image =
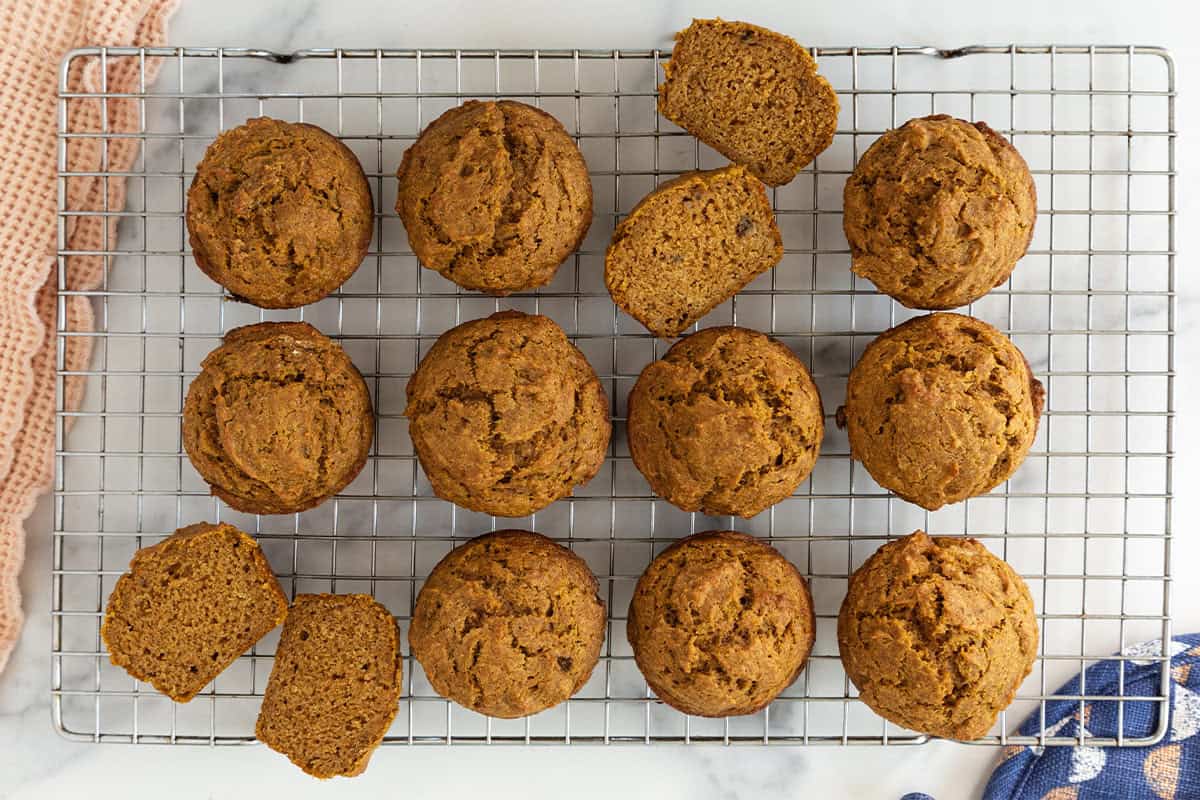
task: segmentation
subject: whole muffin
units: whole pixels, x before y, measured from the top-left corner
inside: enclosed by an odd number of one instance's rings
[[[1012,568],[972,538],[930,537],[921,530],[880,547],[852,576],[838,619],[838,639],[842,663],[865,703],[882,717],[916,732],[967,741],[985,735],[1032,669],[1039,637],[1030,590]]]
[[[611,431],[607,397],[592,367],[550,318],[506,310],[458,326],[444,333],[421,361],[407,385],[409,432],[416,453],[436,495],[471,510],[509,517],[526,516],[567,495],[594,477],[603,462]]]
[[[264,308],[291,308],[314,302],[331,293],[352,275],[368,252],[373,230],[373,203],[369,185],[357,158],[342,142],[317,126],[262,117],[219,135],[204,154],[187,195],[186,220],[193,254],[199,269],[239,298]]]
[[[454,549],[436,565],[418,595],[409,634],[410,647],[436,692],[468,708],[491,717],[514,718],[537,713],[567,700],[585,684],[597,662],[605,634],[606,608],[598,596],[598,583],[584,561],[568,549],[537,533],[508,530],[482,535]]]
[[[838,97],[826,79],[818,74],[815,61],[806,49],[789,37],[755,25],[718,19],[695,19],[687,29],[676,34],[670,61],[664,67],[666,80],[659,88],[658,111],[734,162],[746,165],[753,174],[769,185],[785,184],[833,142],[839,111]]]
[[[802,362],[785,345],[755,330],[733,327],[707,328],[678,341],[659,361],[652,362],[642,372],[628,398],[628,436],[631,458],[654,492],[685,511],[702,510],[705,514],[751,517],[789,496],[808,477],[817,459],[824,430],[823,411],[818,391]]]
[[[237,511],[259,514],[294,513],[314,507],[347,486],[365,465],[373,437],[373,413],[369,393],[361,375],[341,347],[304,322],[266,322],[234,329],[226,335],[223,344],[203,359],[200,373],[190,384],[183,412],[183,442],[190,461],[215,494]]]
[[[917,317],[885,332],[869,345],[849,375],[846,404],[837,413],[838,426],[847,428],[851,457],[861,462],[875,481],[904,499],[930,510],[988,492],[1009,478],[1022,463],[1035,438],[1045,393],[1019,349],[993,326],[972,317],[947,312]]]
[[[639,669],[659,699],[684,713],[712,718],[748,714],[761,710],[796,680],[806,662],[815,638],[815,617],[807,583],[791,563],[767,543],[734,531],[711,531],[682,538],[656,557],[637,582],[628,613],[627,634]]]
[[[879,289],[910,308],[945,309],[966,305],[1007,280],[1032,239],[1036,214],[1036,189],[1025,160],[1009,142],[982,122],[972,124],[943,114],[912,120],[880,137],[862,156],[844,187],[844,231],[851,249],[853,273],[872,281]]]
[[[777,265],[783,254],[782,240],[764,185],[740,165],[688,173],[663,184],[641,200],[615,230],[605,256],[605,282],[614,302],[658,337],[674,337],[743,288],[758,275]]]
[[[561,263],[580,246],[592,220],[592,191],[586,163],[571,137],[554,117],[532,106],[513,101],[486,102],[469,101],[434,120],[404,154],[397,175],[399,182],[396,210],[406,229],[410,245],[422,264],[463,287],[499,296],[549,283]]]

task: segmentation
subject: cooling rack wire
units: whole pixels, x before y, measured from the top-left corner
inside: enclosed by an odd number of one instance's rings
[[[1044,725],[1047,702],[1116,703],[1121,715],[1135,702],[1167,707],[1169,671],[1162,655],[1128,652],[1162,670],[1157,694],[1108,696],[1054,693],[1068,676],[1139,641],[1170,638],[1170,527],[1174,354],[1174,77],[1171,56],[1160,48],[1124,46],[1000,46],[942,50],[926,47],[813,49],[820,68],[838,91],[842,107],[835,143],[789,184],[770,191],[786,247],[782,263],[702,321],[755,327],[782,339],[808,363],[832,416],[856,358],[873,336],[913,314],[852,275],[841,225],[841,187],[861,152],[884,130],[933,111],[987,122],[1015,142],[1034,172],[1040,203],[1035,239],[1011,280],[965,310],[1009,332],[1048,389],[1047,411],[1028,460],[1008,483],[987,495],[930,514],[885,493],[849,458],[846,437],[829,421],[818,467],[794,496],[750,521],[683,513],[654,497],[630,461],[624,435],[625,398],[641,368],[666,348],[613,306],[603,286],[603,251],[616,221],[656,184],[682,171],[720,165],[723,159],[655,113],[655,87],[668,53],[649,51],[316,50],[287,54],[220,48],[88,48],[64,60],[60,107],[58,405],[52,575],[52,699],[55,726],[69,738],[104,742],[226,744],[249,742],[279,632],[258,643],[191,703],[178,706],[109,664],[98,634],[103,605],[134,551],[195,520],[226,520],[256,534],[287,591],[371,592],[406,626],[422,578],[452,546],[499,524],[435,498],[414,457],[402,416],[405,381],[435,338],[452,325],[507,307],[548,314],[560,324],[597,370],[613,403],[614,437],[604,468],[589,485],[531,517],[498,525],[534,528],[569,545],[592,566],[609,610],[608,635],[598,669],[575,699],[524,721],[489,720],[437,697],[406,649],[406,690],[386,743],[608,743],[912,744],[925,738],[882,721],[859,702],[838,661],[835,626],[848,574],[884,541],[915,530],[975,536],[1022,573],[1034,594],[1042,634],[1037,663],[1014,703],[982,742],[1002,744],[1147,744],[1163,736],[1166,713],[1155,732],[1122,728],[1117,739],[1061,735]],[[544,289],[498,300],[467,293],[417,264],[393,209],[399,157],[427,121],[471,97],[519,99],[552,112],[578,141],[594,177],[595,223],[581,248]],[[181,449],[179,422],[185,391],[203,356],[234,326],[271,319],[304,319],[340,341],[367,379],[377,409],[377,440],[365,470],[338,498],[302,515],[259,517],[237,514],[211,497]],[[357,273],[333,296],[297,311],[273,312],[230,301],[193,264],[183,221],[184,197],[196,164],[215,134],[260,114],[315,123],[339,135],[360,158],[372,186],[377,213],[371,252]],[[634,664],[623,630],[632,584],[653,555],[675,537],[712,527],[735,528],[769,539],[809,578],[817,611],[816,648],[802,677],[763,713],[724,720],[693,719],[653,701]],[[133,93],[67,91],[66,74],[81,58],[133,65],[143,77]],[[63,207],[67,180],[126,178],[129,195],[125,209],[83,213]],[[67,117],[80,103],[134,104],[141,126],[129,135],[99,129],[68,132]],[[94,252],[67,249],[67,229],[86,213],[119,220],[116,237]],[[108,276],[94,291],[66,285],[66,263],[88,256],[104,258]],[[86,297],[97,313],[95,333],[68,332],[61,322],[70,297]],[[67,149],[98,139],[104,158],[100,172],[68,172]],[[122,139],[136,139],[141,154],[127,173],[107,170],[108,147]],[[86,370],[64,369],[65,348],[86,336],[95,352]],[[73,379],[87,384],[81,408],[62,408],[62,386]],[[1034,737],[1007,733],[1030,712],[1044,723]],[[144,78],[152,58],[162,65],[157,83]]]

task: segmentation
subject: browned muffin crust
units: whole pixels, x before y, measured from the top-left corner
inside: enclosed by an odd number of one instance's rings
[[[915,119],[879,138],[862,157],[844,188],[844,230],[851,248],[852,270],[909,308],[946,309],[966,305],[1007,280],[1032,239],[1036,214],[1036,187],[1024,159],[1012,145],[983,122],[970,123],[944,114]]]
[[[838,618],[838,637],[842,663],[865,703],[882,717],[916,732],[967,741],[985,735],[1031,670],[1037,651],[1038,632],[1033,602],[1027,586],[1011,567],[972,538],[930,537],[920,530],[883,546],[853,574]]]
[[[215,494],[238,511],[261,514],[295,513],[316,506],[348,485],[365,465],[373,437],[373,411],[365,382],[341,347],[304,322],[266,322],[234,329],[227,334],[222,345],[206,356],[188,391],[183,418],[183,442],[191,462]]]
[[[640,201],[615,230],[605,258],[605,283],[615,303],[660,338],[674,337],[778,263],[783,254],[782,239],[763,184],[739,165],[715,170],[687,173],[663,184]]]
[[[870,344],[849,376],[846,405],[838,410],[838,425],[847,429],[852,458],[860,461],[879,485],[930,511],[989,491],[1008,479],[1022,463],[1035,438],[1045,393],[1019,349],[993,326],[972,317],[950,313],[937,313],[915,318],[887,331]]]
[[[479,713],[501,718],[524,717],[557,705],[578,692],[588,680],[598,660],[605,634],[606,610],[598,594],[598,583],[585,562],[570,550],[537,533],[509,530],[482,535],[454,549],[436,565],[418,595],[409,632],[410,648],[437,693]]]
[[[815,638],[815,617],[807,583],[791,563],[767,543],[733,531],[713,531],[691,535],[675,543],[656,558],[639,579],[628,611],[627,634],[639,668],[658,698],[684,713],[712,717],[752,714],[762,709],[797,679],[805,664]]]
[[[720,327],[704,329],[679,341],[659,360],[646,366],[628,397],[628,436],[631,459],[655,492],[686,512],[701,510],[706,514],[751,517],[789,496],[809,475],[817,459],[824,430],[823,410],[819,394],[803,363],[785,345],[761,333],[746,328]]]
[[[340,140],[316,126],[261,117],[219,135],[206,151],[188,192],[186,220],[196,266],[238,298],[265,308],[291,308],[318,301],[351,277],[368,252],[373,230],[373,202],[369,185],[357,158]]]
[[[386,734],[398,710],[403,681],[399,631],[390,611],[367,594],[303,594],[296,596],[284,626],[256,725],[256,737],[270,748],[281,753],[308,774],[318,778],[358,775],[365,770],[370,756]]]
[[[186,703],[251,646],[285,619],[288,602],[267,560],[255,540],[231,525],[201,522],[181,529],[157,544],[138,550],[131,561],[128,570],[117,582],[107,602],[101,633],[112,663],[176,701]]]
[[[396,210],[405,226],[411,246],[423,265],[463,287],[501,296],[549,283],[561,263],[580,246],[592,220],[592,189],[585,161],[571,137],[554,117],[532,106],[508,100],[496,102],[469,101],[446,112],[429,125],[404,155],[398,173],[399,184]]]
[[[602,465],[611,432],[607,397],[592,367],[549,317],[506,311],[460,325],[443,334],[421,361],[407,385],[409,431],[414,449],[436,495],[468,509],[501,516],[516,517],[528,515],[567,495],[593,477]]]
[[[839,113],[838,98],[827,80],[818,74],[815,62],[807,50],[787,36],[751,24],[713,19],[698,19],[677,35],[670,61],[664,67],[666,80],[659,88],[658,111],[736,163],[745,164],[753,174],[771,186],[787,183],[833,141]]]

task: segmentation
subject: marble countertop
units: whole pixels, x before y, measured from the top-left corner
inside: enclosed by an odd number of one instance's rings
[[[977,795],[998,755],[997,749],[938,742],[915,748],[595,747],[551,748],[389,748],[376,753],[368,772],[357,780],[318,784],[263,747],[180,748],[77,744],[60,739],[51,728],[48,690],[50,505],[43,500],[31,520],[27,564],[22,580],[28,618],[25,635],[0,682],[0,797],[65,797],[116,793],[130,799],[171,793],[173,797],[305,797],[335,793],[506,796],[802,797],[896,798],[908,791],[925,791],[942,800]],[[669,35],[695,16],[725,15],[785,30],[811,45],[858,45],[1082,42],[1160,44],[1174,50],[1181,89],[1177,115],[1179,171],[1191,176],[1200,147],[1200,104],[1188,81],[1200,70],[1200,48],[1186,36],[1200,16],[1170,3],[1145,0],[1135,7],[1112,0],[1084,0],[1047,4],[1034,0],[979,4],[850,0],[823,5],[776,2],[749,8],[729,3],[657,3],[620,0],[580,9],[569,3],[473,3],[448,0],[433,4],[372,0],[254,0],[186,0],[170,26],[171,44],[249,46],[287,51],[308,47],[668,47]],[[1177,183],[1178,234],[1177,403],[1173,561],[1175,632],[1200,630],[1200,582],[1191,566],[1200,562],[1200,540],[1186,523],[1200,516],[1200,498],[1185,489],[1200,482],[1200,373],[1193,369],[1200,354],[1200,280],[1186,255],[1200,250],[1194,219],[1200,195],[1183,179]]]

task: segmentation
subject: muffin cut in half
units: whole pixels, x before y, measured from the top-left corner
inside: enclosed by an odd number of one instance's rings
[[[782,239],[763,184],[739,165],[714,170],[688,173],[663,184],[640,201],[616,229],[605,254],[605,282],[614,302],[658,337],[673,338],[778,263],[783,254]]]
[[[319,778],[358,775],[366,768],[370,756],[386,734],[398,710],[402,687],[402,658],[397,624],[388,610],[367,594],[298,594],[284,626],[256,725],[256,738],[286,756],[305,772]]]
[[[268,632],[285,620],[288,601],[256,540],[231,525],[201,522],[181,529],[160,542],[136,552],[126,573],[119,578],[108,600],[100,633],[112,662],[177,702],[188,702],[213,679]]]
[[[788,36],[754,25],[717,19],[697,19],[677,35],[670,61],[664,67],[666,80],[659,88],[658,111],[737,164],[745,164],[753,174],[769,185],[786,184],[833,141],[839,113],[838,97],[826,79],[818,74],[816,63],[808,51]]]

